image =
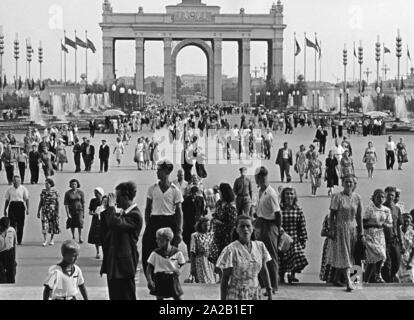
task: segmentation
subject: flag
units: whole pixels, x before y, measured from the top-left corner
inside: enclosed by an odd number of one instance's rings
[[[61,50],[65,52],[65,53],[69,53],[69,52],[66,46],[62,43],[61,44]]]
[[[97,52],[96,51],[96,49],[92,41],[88,39],[87,40],[87,47],[92,50],[93,53]]]
[[[313,48],[318,52],[319,52],[318,50],[318,46],[307,38],[306,39],[306,46],[309,47]]]
[[[86,48],[88,47],[86,43],[82,40],[80,38],[76,37],[76,45],[82,48]]]
[[[65,38],[65,45],[67,45],[73,47],[75,49],[77,49],[77,46],[75,42],[70,39],[66,37]]]
[[[358,58],[356,51],[355,44],[354,42],[354,57],[357,58]]]
[[[383,45],[384,47],[384,54],[391,53],[391,50],[386,47],[385,48],[385,44]]]
[[[297,40],[295,39],[296,44],[295,55],[296,56],[297,56],[301,53],[301,49],[299,44]]]
[[[316,37],[315,38],[316,45],[318,49],[317,50],[319,53],[319,59],[321,59],[321,48]]]
[[[410,60],[411,60],[411,57],[410,52],[408,46],[407,47],[407,55]]]

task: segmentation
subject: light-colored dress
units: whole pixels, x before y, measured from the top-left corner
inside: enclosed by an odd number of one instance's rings
[[[66,153],[66,150],[63,144],[60,145],[59,144],[56,150],[57,159],[59,164],[67,163],[68,161]]]
[[[304,175],[307,169],[307,162],[306,155],[304,152],[300,151],[296,154],[297,161],[296,164],[296,168],[299,175],[302,176]]]
[[[195,266],[194,266],[196,274],[195,275],[197,283],[214,284],[216,280],[214,272],[214,265],[208,260],[209,252],[210,247],[213,240],[214,234],[211,232],[203,233],[196,232],[191,235],[190,252],[194,254],[195,258]]]
[[[143,143],[139,143],[136,147],[135,152],[135,158],[136,158],[138,162],[142,162],[144,161],[144,157],[143,153],[144,145]]]
[[[114,151],[115,155],[117,161],[121,161],[122,157],[124,153],[124,146],[122,142],[120,142],[116,144],[115,149]]]
[[[398,275],[401,283],[414,283],[414,274],[413,263],[410,263],[411,269],[407,269],[407,265],[411,253],[414,248],[414,228],[410,225],[407,229],[405,233],[402,231],[402,227],[400,225],[400,230],[402,237],[402,246],[405,251],[401,258],[401,263]]]
[[[383,228],[365,228],[366,250],[366,263],[371,264],[386,260],[386,246],[385,237],[384,233]],[[392,224],[392,216],[388,207],[382,206],[379,208],[372,203],[366,208],[363,219],[370,223],[380,224],[383,223]]]
[[[358,208],[362,208],[362,202],[361,198],[358,194],[354,193],[347,195],[343,192],[342,192],[333,196],[331,201],[330,210],[335,210],[337,213],[334,223],[335,233],[335,239],[331,242],[332,246],[330,252],[330,256],[328,260],[328,264],[335,268],[351,268],[354,264],[354,252],[357,239],[357,224],[356,217]]]
[[[343,157],[341,160],[340,164],[341,172],[341,177],[343,177],[349,175],[354,175],[353,162],[352,158],[348,157],[348,158]]]
[[[309,171],[311,182],[312,187],[319,187],[321,186],[322,168],[322,162],[319,160],[310,160],[308,164]]]
[[[223,270],[231,268],[232,270],[227,291],[226,300],[261,300],[261,288],[259,283],[258,276],[264,264],[272,260],[263,242],[257,241],[251,241],[252,247],[251,252],[244,246],[239,241],[235,241],[226,247],[221,254],[217,262],[216,266]]]
[[[376,151],[374,147],[370,148],[366,148],[364,156],[363,161],[366,165],[367,170],[368,169],[371,169],[375,167],[375,163],[377,162],[376,153]]]

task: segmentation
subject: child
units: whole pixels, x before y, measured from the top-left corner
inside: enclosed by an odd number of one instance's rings
[[[195,283],[211,284],[215,284],[216,280],[214,272],[214,265],[208,261],[209,252],[209,248],[211,247],[213,239],[213,232],[210,232],[210,220],[205,217],[201,217],[195,226],[196,232],[192,234],[191,239],[190,251],[191,269],[191,274],[195,279]]]
[[[174,236],[173,231],[169,228],[161,228],[156,233],[156,239],[158,248],[152,252],[148,260],[148,264],[146,272],[150,294],[156,296],[158,300],[162,300],[165,298],[174,298],[174,300],[180,300],[183,293],[179,280],[180,272],[180,268],[184,266],[186,262],[183,253],[176,248],[171,246],[171,242]]]
[[[0,218],[0,236],[4,242],[0,249],[0,283],[13,284],[15,283],[16,269],[16,250],[17,238],[15,229],[12,227],[10,227],[10,219],[6,217]]]
[[[73,240],[68,240],[63,243],[61,248],[62,260],[59,264],[50,267],[48,273],[49,273],[44,283],[43,300],[75,300],[80,290],[80,292],[84,300],[88,300],[88,297],[84,279],[80,268],[75,263],[79,254],[79,245]]]
[[[206,206],[206,217],[210,219],[212,219],[216,209],[216,198],[213,189],[209,189],[205,192]]]

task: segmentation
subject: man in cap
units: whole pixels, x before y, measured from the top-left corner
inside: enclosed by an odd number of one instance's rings
[[[174,233],[174,237],[171,244],[177,248],[182,239],[182,230],[183,224],[182,215],[182,209],[183,197],[179,188],[170,182],[169,178],[174,168],[173,164],[167,160],[162,160],[157,165],[157,174],[158,182],[148,188],[147,200],[145,212],[145,224],[146,226],[142,241],[142,257],[143,269],[146,270],[147,266],[147,261],[152,251],[157,248],[156,237],[157,229],[170,227]]]
[[[102,145],[101,145],[99,150],[100,168],[100,173],[102,173],[104,171],[106,174],[108,171],[108,166],[110,154],[110,149],[108,145],[105,143],[107,142],[104,138],[102,141]]]
[[[87,172],[91,172],[91,168],[93,163],[95,154],[95,150],[94,146],[90,144],[90,139],[86,140],[85,153],[85,158],[84,158],[86,169]]]
[[[235,180],[233,190],[236,196],[236,206],[238,215],[250,215],[250,211],[252,203],[252,184],[250,180],[246,176],[247,172],[247,168],[244,167],[240,169],[241,176]]]
[[[31,174],[31,184],[37,184],[39,180],[39,168],[40,154],[38,151],[36,142],[32,144],[32,149],[29,153],[29,167]]]

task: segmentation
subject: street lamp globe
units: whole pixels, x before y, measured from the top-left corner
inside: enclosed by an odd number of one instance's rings
[[[128,89],[128,94],[131,95],[132,94],[132,90],[130,89]]]
[[[350,93],[350,89],[348,87],[346,91],[347,95],[351,94]]]
[[[123,87],[122,86],[119,90],[120,94],[124,94],[125,92],[125,88]]]
[[[137,94],[135,93],[137,93],[135,89],[131,92],[135,95]]]
[[[379,87],[377,87],[376,91],[379,96],[381,92],[381,88]]]
[[[114,93],[117,89],[117,87],[114,83],[112,86],[112,90]]]

